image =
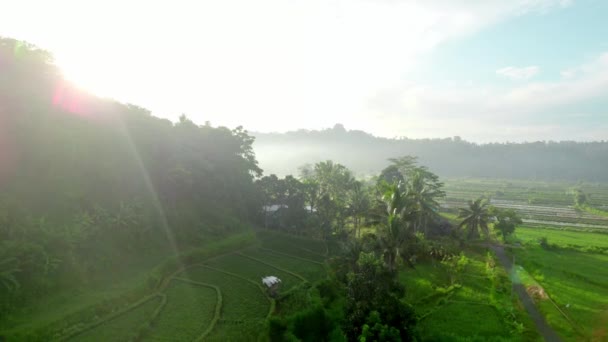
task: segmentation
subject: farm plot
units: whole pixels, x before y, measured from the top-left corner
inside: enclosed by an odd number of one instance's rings
[[[142,304],[126,312],[100,324],[68,340],[75,342],[98,341],[128,341],[136,337],[142,327],[147,324],[161,303],[161,296],[155,296]]]
[[[608,206],[608,184],[604,183],[589,183],[549,182],[514,180],[469,179],[449,179],[445,181],[446,200],[459,201],[465,201],[476,198],[483,195],[502,200],[506,200],[540,205],[559,206],[563,207],[574,205],[573,200],[572,189],[582,189],[588,196],[589,204],[596,207],[604,207]]]
[[[326,241],[304,238],[295,236],[291,236],[282,234],[276,234],[274,239],[285,243],[298,248],[307,250],[314,253],[321,255],[326,255],[328,250],[327,249]]]
[[[194,340],[202,334],[212,323],[217,306],[220,299],[215,289],[210,287],[192,284],[173,279],[165,292],[167,296],[167,303],[162,311],[152,324],[152,328],[144,339],[146,341],[170,341],[175,340],[186,341],[190,341]]]
[[[513,334],[510,318],[501,313],[499,306],[510,303],[510,293],[506,289],[510,286],[510,282],[506,276],[501,277],[494,285],[488,276],[486,268],[486,254],[475,251],[469,251],[465,253],[469,261],[465,268],[456,274],[441,263],[430,262],[418,264],[415,269],[405,268],[399,274],[400,280],[406,287],[405,301],[413,305],[421,315],[419,326],[423,340],[474,341],[498,340],[503,341],[535,341],[539,339],[532,322],[527,318],[527,314],[521,310],[515,310],[516,320],[524,323],[525,330],[523,334]],[[497,267],[496,272],[503,271]],[[450,286],[453,281],[456,286]]]
[[[197,266],[186,269],[180,276],[195,281],[214,285],[220,288],[222,295],[222,302],[221,319],[231,321],[243,321],[259,319],[263,319],[268,315],[270,307],[270,303],[260,287],[242,278],[203,266]]]
[[[522,265],[525,269],[544,289],[545,295],[539,301],[538,306],[549,324],[567,341],[591,340],[594,335],[606,330],[606,311],[608,307],[608,255],[586,253],[574,250],[558,249],[545,250],[537,246],[529,246],[528,248],[515,250],[516,262]],[[551,235],[547,233],[548,241],[552,239]],[[588,234],[581,232],[577,234]]]
[[[549,243],[561,247],[572,248],[586,250],[608,251],[608,234],[602,233],[596,233],[575,231],[569,230],[567,226],[565,230],[561,230],[549,228],[537,227],[523,226],[517,228],[516,235],[523,243],[536,245],[541,238],[547,238]]]
[[[265,325],[273,303],[261,285],[261,277],[269,275],[276,275],[283,281],[280,292],[286,292],[307,281],[314,282],[325,277],[324,257],[320,252],[327,253],[327,248],[323,242],[269,233],[262,241],[266,248],[282,249],[278,252],[261,248],[255,248],[211,258],[198,265],[194,265],[173,276],[160,291],[159,295],[130,310],[109,319],[71,339],[71,341],[97,341],[101,340],[124,341],[135,339],[146,341],[171,341],[176,340],[193,341],[202,337],[210,341],[253,341],[257,340]]]
[[[276,276],[282,280],[281,288],[285,290],[292,288],[303,281],[303,280],[285,271],[280,270],[267,264],[262,263],[238,254],[230,254],[209,260],[204,264],[206,264],[219,269],[240,275],[254,282],[261,282],[261,277],[272,275]]]
[[[245,255],[283,269],[292,271],[303,277],[310,282],[315,282],[326,277],[326,271],[323,264],[294,257],[290,257],[283,254],[278,254],[268,250],[248,249],[242,252]]]
[[[219,342],[234,341],[258,341],[258,336],[260,335],[261,329],[264,325],[264,320],[254,320],[238,322],[234,321],[222,321],[220,320],[212,332],[205,339],[205,341],[215,341]]]
[[[309,251],[309,250],[298,246],[298,243],[292,243],[287,239],[280,237],[276,237],[268,239],[262,241],[262,247],[268,249],[278,252],[298,257],[317,262],[324,262],[326,257],[324,255]]]

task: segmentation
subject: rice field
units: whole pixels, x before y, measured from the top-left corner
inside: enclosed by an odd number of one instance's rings
[[[321,241],[262,232],[261,247],[254,247],[209,259],[198,265],[192,265],[173,275],[157,295],[135,307],[109,317],[102,318],[99,322],[72,337],[69,341],[128,341],[132,340],[151,341],[256,341],[263,331],[267,318],[272,314],[275,307],[273,299],[262,285],[261,278],[265,276],[274,275],[282,280],[279,293],[288,291],[305,282],[315,282],[326,277],[325,261],[327,250],[325,243]]]
[[[492,205],[501,208],[515,210],[528,224],[562,227],[568,227],[572,229],[587,230],[591,229],[608,231],[608,216],[592,212],[578,210],[574,208],[574,189],[581,189],[587,196],[589,204],[595,208],[602,209],[608,208],[608,184],[541,182],[476,179],[450,179],[445,182],[446,197],[441,201],[442,210],[456,212],[458,208],[466,207],[468,201],[484,196],[491,199]]]
[[[549,323],[565,341],[595,340],[600,341],[608,337],[608,261],[608,234],[603,234],[525,227],[517,230],[516,234],[524,243],[525,248],[513,249],[516,262],[531,279],[527,281],[542,287],[543,293],[537,300],[537,305]],[[544,250],[537,242],[542,237],[546,237],[550,247]]]

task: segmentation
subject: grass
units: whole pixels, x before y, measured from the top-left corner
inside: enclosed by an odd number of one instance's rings
[[[550,325],[567,341],[574,341],[588,339],[600,330],[606,328],[606,323],[603,319],[608,308],[608,255],[581,252],[576,250],[555,248],[548,250],[543,249],[538,246],[529,246],[527,249],[515,249],[516,263],[521,264],[530,275],[544,288],[550,300],[540,300],[539,307]],[[550,243],[554,240],[558,241],[567,246],[571,244],[573,238],[562,235],[560,231],[547,231],[547,236]],[[591,235],[583,238],[592,239]],[[592,234],[580,232],[575,234]]]
[[[313,252],[310,251],[301,247],[297,244],[292,242],[291,240],[279,237],[276,237],[268,239],[262,241],[262,247],[268,249],[278,252],[298,257],[317,262],[324,262],[326,257],[324,255]]]
[[[132,260],[125,260],[112,272],[102,272],[96,277],[95,281],[54,292],[36,303],[24,307],[8,316],[0,315],[0,335],[5,336],[10,340],[22,340],[29,336],[36,336],[35,339],[45,339],[39,336],[53,335],[71,330],[73,326],[92,323],[113,311],[119,310],[140,299],[142,295],[150,294],[149,285],[150,275],[158,273],[162,270],[174,271],[171,266],[180,267],[180,262],[176,257],[171,255],[176,251],[160,248]],[[191,252],[203,251],[205,258],[252,243],[256,239],[252,231],[235,234],[220,240],[215,240],[200,246],[195,250],[182,251],[191,258],[198,257]]]
[[[273,275],[278,277],[282,281],[281,286],[282,290],[287,290],[297,285],[303,281],[292,274],[279,270],[268,265],[237,254],[231,254],[212,259],[206,262],[210,266],[224,270],[229,272],[238,274],[254,282],[261,283],[261,278],[265,276]]]
[[[167,298],[167,304],[160,313],[157,319],[155,319],[144,341],[166,341],[170,340],[191,341],[195,339],[202,334],[211,323],[213,319],[216,305],[219,299],[214,288],[201,286],[183,282],[176,280],[172,280],[169,286],[165,291]]]
[[[400,280],[406,287],[405,301],[414,306],[421,317],[419,326],[422,337],[426,340],[474,341],[504,341],[539,340],[533,324],[528,318],[523,308],[518,305],[517,301],[512,301],[510,295],[510,282],[503,269],[498,266],[489,269],[496,273],[496,282],[492,281],[486,267],[487,256],[483,251],[465,251],[468,263],[464,270],[453,277],[446,266],[439,262],[427,262],[416,265],[415,269],[409,268],[404,269],[399,273]],[[514,307],[517,321],[523,323],[525,328],[523,334],[513,333],[513,320],[507,317],[503,311],[503,307]]]
[[[549,243],[565,248],[569,247],[584,248],[594,247],[603,248],[608,248],[608,234],[587,232],[576,231],[565,229],[561,230],[549,228],[522,226],[516,228],[516,236],[525,243],[529,243],[533,244],[537,243],[540,238],[547,237]]]
[[[205,341],[216,341],[220,342],[241,341],[258,341],[258,337],[262,332],[262,328],[265,323],[263,320],[250,320],[248,321],[240,322],[220,321],[210,335],[205,338]]]
[[[468,338],[484,338],[480,341],[496,340],[503,339],[508,341],[509,335],[509,331],[506,327],[500,314],[495,308],[489,305],[477,304],[458,303],[452,302],[443,306],[427,319],[420,322],[420,327],[422,331],[435,332],[441,332],[441,335],[445,335],[463,339]]]
[[[128,341],[135,337],[140,327],[147,323],[161,302],[160,297],[154,297],[139,306],[93,328],[73,337],[69,341],[75,342],[98,341]]]
[[[272,251],[251,248],[243,251],[243,254],[260,260],[267,263],[283,269],[290,270],[300,275],[310,282],[312,283],[325,278],[327,274],[323,265],[305,260],[287,256],[282,254],[273,253]]]
[[[170,340],[194,340],[201,337],[209,341],[256,340],[264,328],[267,319],[276,306],[276,302],[270,299],[261,284],[261,276],[275,275],[282,279],[283,286],[279,292],[287,295],[297,289],[307,281],[312,282],[326,277],[323,255],[317,252],[328,253],[324,242],[279,234],[272,234],[266,238],[273,240],[272,244],[265,246],[283,250],[279,252],[250,247],[246,251],[250,256],[241,255],[237,249],[244,247],[239,236],[235,245],[233,239],[228,239],[227,245],[219,242],[202,249],[185,254],[180,258],[170,258],[153,271],[156,288],[167,300],[161,308],[159,296],[123,313],[112,310],[98,317],[84,318],[66,326],[65,335],[92,324],[92,328],[76,335],[72,340],[76,341],[103,340],[119,341],[136,339],[145,341]],[[116,290],[112,287],[104,288],[109,293],[99,296],[100,292],[85,292],[91,299],[81,303],[74,303],[74,297],[61,297],[78,310],[82,307],[90,307],[93,311],[98,302],[120,296],[137,284],[145,283],[148,278],[143,271],[136,277],[131,277],[126,285],[121,284]],[[187,262],[196,264],[178,273],[173,273]],[[128,301],[124,303],[115,309],[127,307]],[[233,253],[214,256],[229,251]],[[46,321],[52,323],[54,317]],[[292,257],[286,252],[293,252]],[[295,243],[300,247],[294,248]]]
[[[305,249],[320,255],[326,255],[328,250],[327,243],[321,240],[312,239],[289,235],[271,231],[265,231],[258,234],[261,240],[278,239],[283,242],[293,246],[294,245],[300,248]]]
[[[197,266],[188,269],[180,276],[196,281],[214,285],[219,287],[222,294],[223,300],[221,314],[221,320],[236,321],[245,321],[250,320],[265,319],[269,312],[270,304],[265,295],[259,287],[254,284],[242,279],[216,270],[201,266]]]

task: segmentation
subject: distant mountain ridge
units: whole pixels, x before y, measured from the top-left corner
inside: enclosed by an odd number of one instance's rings
[[[407,155],[417,156],[421,164],[428,166],[432,171],[443,177],[472,177],[518,179],[608,182],[608,141],[586,142],[563,141],[557,142],[496,143],[479,144],[468,142],[458,137],[438,139],[413,139],[405,138],[393,139],[377,137],[360,130],[346,130],[340,123],[330,129],[318,130],[301,130],[284,133],[251,133],[256,139],[254,147],[258,161],[266,174],[275,173],[279,175],[297,174],[299,167],[305,164],[330,159],[343,164],[360,176],[375,175],[388,164],[387,159]]]

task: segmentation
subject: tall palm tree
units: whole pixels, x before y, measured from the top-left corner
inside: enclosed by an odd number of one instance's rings
[[[483,198],[480,198],[474,201],[469,201],[468,208],[460,208],[458,217],[463,219],[459,226],[460,228],[465,227],[468,239],[475,238],[480,238],[480,230],[487,239],[489,236],[488,222],[490,217],[489,210],[489,202]]]
[[[362,217],[368,212],[370,203],[368,196],[364,188],[362,183],[359,181],[355,181],[352,186],[352,190],[350,194],[349,205],[349,211],[353,218],[353,222],[355,234],[358,237],[360,237],[360,226]]]
[[[386,207],[386,216],[381,228],[379,241],[386,265],[392,271],[396,271],[396,259],[400,256],[404,245],[411,236],[410,225],[412,218],[412,207],[408,201],[407,189],[401,184],[386,185],[384,191],[383,200]]]
[[[439,203],[437,202],[436,198],[443,196],[443,193],[435,184],[427,182],[427,177],[422,171],[414,170],[408,183],[408,193],[414,209],[414,230],[417,232],[423,230],[426,236],[428,229],[428,224],[438,218]]]

